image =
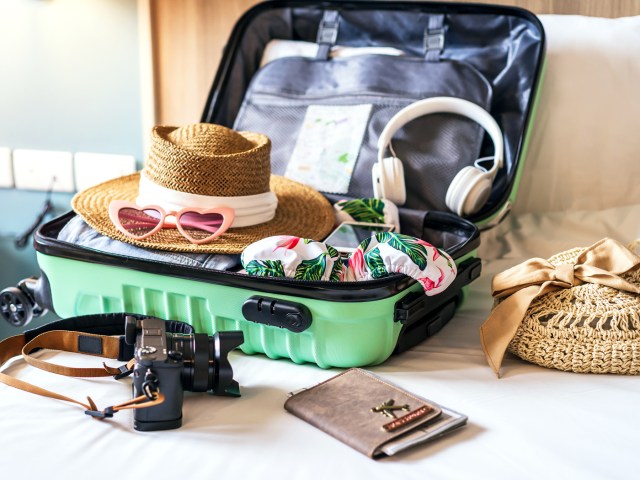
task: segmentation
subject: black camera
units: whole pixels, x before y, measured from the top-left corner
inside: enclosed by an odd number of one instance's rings
[[[243,343],[244,339],[242,331],[219,332],[210,337],[206,334],[167,333],[164,320],[152,317],[140,319],[127,315],[125,325],[125,342],[130,345],[135,345],[133,376],[133,392],[134,398],[145,395],[150,401],[156,397],[157,392],[162,392],[164,399],[162,403],[146,408],[136,409],[134,415],[134,429],[142,431],[149,431],[179,428],[182,422],[183,391],[204,392],[221,396],[240,396],[239,385],[233,378],[233,371],[227,357],[229,352]]]

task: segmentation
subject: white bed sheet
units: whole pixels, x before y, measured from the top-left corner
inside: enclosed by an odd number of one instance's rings
[[[635,453],[640,426],[640,384],[637,377],[577,374],[545,369],[508,356],[503,366],[504,377],[498,380],[486,363],[479,344],[478,328],[491,308],[490,276],[534,255],[546,257],[563,249],[590,244],[606,235],[627,242],[640,237],[640,204],[595,212],[583,212],[513,215],[492,231],[484,233],[480,252],[484,265],[483,275],[470,286],[468,298],[452,320],[438,335],[370,370],[394,383],[469,415],[469,425],[437,441],[380,461],[371,460],[283,410],[287,392],[318,383],[338,373],[340,369],[324,370],[312,365],[296,365],[289,361],[232,353],[232,362],[243,397],[231,399],[190,393],[184,401],[184,427],[173,431],[142,433],[132,430],[132,413],[120,412],[112,420],[100,422],[86,417],[78,407],[28,394],[0,384],[0,469],[3,478],[31,478],[61,474],[68,478],[144,478],[147,474],[159,479],[254,478],[305,479],[346,478],[388,479],[539,478],[633,479],[638,466]],[[8,373],[77,398],[90,394],[101,408],[129,398],[129,381],[68,379],[26,367],[21,361],[14,361]],[[78,364],[81,355],[43,353],[59,362]]]

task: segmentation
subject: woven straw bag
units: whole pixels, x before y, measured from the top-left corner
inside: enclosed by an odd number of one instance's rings
[[[534,299],[508,348],[510,352],[525,360],[549,368],[582,373],[640,374],[640,295],[626,292],[602,285],[586,283],[575,287],[551,292]],[[555,266],[574,263],[576,259],[585,249],[575,248],[552,256],[548,261]],[[640,267],[619,276],[640,287]],[[637,248],[640,241],[636,241],[629,249]]]

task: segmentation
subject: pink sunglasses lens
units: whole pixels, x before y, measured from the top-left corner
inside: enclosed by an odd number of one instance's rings
[[[191,236],[195,240],[202,240],[212,236],[219,230],[223,223],[224,218],[222,214],[218,213],[208,213],[202,214],[195,212],[185,212],[180,217],[179,221],[180,225],[187,235]]]
[[[152,209],[147,209],[123,208],[118,211],[118,219],[122,227],[134,237],[141,237],[147,234],[157,227],[161,220],[162,215],[158,210]]]

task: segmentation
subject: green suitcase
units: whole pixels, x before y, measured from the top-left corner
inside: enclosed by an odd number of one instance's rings
[[[242,112],[244,95],[260,71],[260,54],[270,38],[315,41],[326,10],[337,10],[341,27],[333,40],[348,46],[400,46],[407,49],[433,46],[433,38],[422,22],[435,14],[444,20],[445,43],[437,45],[443,60],[466,63],[486,78],[491,87],[490,112],[504,131],[505,165],[495,180],[489,201],[479,212],[464,218],[431,206],[422,198],[413,198],[411,208],[400,208],[401,221],[411,217],[415,235],[445,250],[455,261],[459,272],[454,282],[444,293],[427,298],[418,282],[399,273],[377,280],[341,283],[252,277],[239,273],[209,270],[100,252],[58,240],[58,233],[74,215],[72,211],[42,226],[34,237],[41,274],[38,279],[28,279],[0,293],[0,312],[10,323],[21,325],[48,308],[61,317],[125,311],[184,321],[205,333],[229,330],[243,330],[245,341],[240,350],[247,354],[262,353],[271,358],[288,358],[297,363],[310,362],[324,368],[379,364],[395,352],[401,352],[433,335],[452,318],[463,299],[465,287],[480,275],[481,262],[475,253],[480,241],[479,228],[488,228],[502,219],[515,199],[544,66],[544,30],[535,16],[518,8],[485,5],[421,2],[356,2],[274,1],[257,5],[239,20],[230,36],[201,120],[233,127]],[[258,106],[290,123],[292,113],[304,108],[299,99],[287,100],[285,110],[271,110],[271,101]],[[377,112],[386,112],[387,118],[412,99],[403,97],[389,102],[377,91]],[[276,120],[263,121],[265,130],[273,123],[279,125],[275,131],[263,132],[280,142],[291,131]],[[286,152],[275,150],[272,154],[273,173],[284,174]],[[355,172],[362,186],[369,180],[361,179],[370,168],[363,162],[361,173]],[[349,105],[361,100],[357,96],[334,101]],[[354,198],[372,192],[356,188],[350,193]],[[376,138],[365,138],[372,149]],[[372,156],[363,147],[362,157]],[[492,147],[484,142],[482,152]]]

